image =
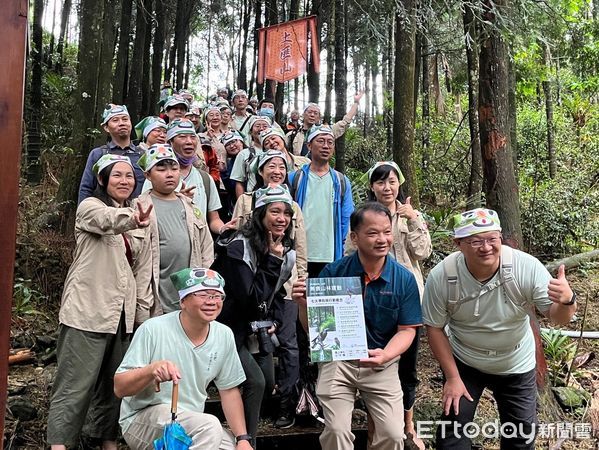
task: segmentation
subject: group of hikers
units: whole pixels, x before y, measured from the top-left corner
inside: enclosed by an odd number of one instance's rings
[[[273,426],[286,429],[294,424],[300,373],[309,362],[301,354],[308,352],[306,279],[320,277],[360,277],[369,357],[360,360],[319,363],[315,392],[325,418],[320,444],[325,449],[353,449],[352,412],[358,392],[368,410],[370,449],[402,449],[408,435],[419,449],[425,445],[416,433],[413,411],[416,400],[418,347],[423,330],[444,374],[441,420],[457,426],[438,427],[435,446],[440,449],[469,449],[472,440],[458,430],[472,421],[484,387],[493,390],[502,423],[512,422],[523,432],[501,437],[502,449],[533,449],[535,443],[528,439],[536,424],[535,344],[528,313],[533,306],[556,323],[567,323],[576,311],[576,299],[562,268],[554,279],[536,258],[502,244],[500,220],[494,211],[480,208],[456,215],[452,221],[456,251],[430,271],[425,284],[419,263],[432,253],[431,239],[422,215],[400,191],[405,178],[395,161],[376,162],[367,173],[370,200],[355,208],[350,180],[331,166],[336,139],[344,133],[357,111],[362,95],[358,93],[344,119],[330,126],[321,123],[321,107],[311,102],[284,127],[275,122],[275,102],[265,97],[251,112],[246,91],[220,89],[207,105],[196,104],[190,92],[169,93],[162,100],[163,115],[145,118],[133,127],[125,105],[106,105],[101,124],[110,140],[90,152],[81,182],[76,216],[74,260],[66,277],[59,316],[58,363],[49,412],[47,438],[52,449],[76,448],[81,433],[102,443],[103,450],[116,449],[120,433],[131,449],[151,449],[169,421],[173,386],[178,385],[178,420],[192,440],[191,449],[255,449],[263,398],[278,394],[279,410]],[[217,387],[228,427],[204,410],[210,382]],[[134,127],[139,143],[131,140]]]

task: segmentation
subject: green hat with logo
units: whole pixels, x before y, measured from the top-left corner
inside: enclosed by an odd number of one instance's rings
[[[306,138],[306,142],[309,143],[315,138],[319,135],[329,135],[335,138],[334,133],[331,127],[327,125],[313,125],[309,130]]]
[[[103,112],[101,126],[105,125],[108,121],[114,117],[121,115],[125,115],[130,117],[127,107],[124,105],[107,104]]]
[[[145,172],[149,172],[153,167],[161,161],[173,161],[178,164],[177,158],[171,146],[167,144],[153,144],[139,159],[138,164],[141,169]]]
[[[153,116],[148,116],[141,120],[134,128],[138,139],[142,139],[145,141],[150,132],[158,128],[162,128],[166,129],[167,125],[165,121],[159,117]]]
[[[187,100],[183,97],[180,95],[173,95],[168,97],[164,105],[164,110],[167,111],[171,108],[178,105],[183,105],[187,111],[188,109],[189,111],[189,104]]]
[[[92,169],[93,173],[97,176],[101,171],[110,166],[119,162],[123,162],[128,164],[133,170],[133,167],[130,158],[126,156],[111,154],[105,154],[93,165]]]
[[[449,225],[453,227],[454,233],[454,238],[459,239],[490,231],[497,231],[501,232],[502,228],[501,227],[499,218],[497,213],[493,210],[481,208],[470,210],[452,217]]]
[[[287,161],[285,153],[278,150],[271,149],[264,152],[260,154],[252,161],[250,169],[255,173],[259,172],[261,168],[274,158],[281,158],[287,169]]]
[[[188,119],[176,119],[169,123],[167,130],[167,134],[166,138],[168,142],[174,137],[178,135],[185,134],[191,134],[196,135],[195,127],[193,123]]]
[[[255,208],[259,208],[268,204],[278,202],[282,202],[293,206],[293,200],[287,186],[283,184],[278,186],[268,186],[264,188],[256,190],[254,193],[255,204]]]
[[[215,290],[225,295],[224,287],[225,281],[219,273],[213,270],[206,268],[186,268],[170,275],[170,278],[179,295],[180,300],[182,300],[188,295],[195,292],[209,290]]]
[[[261,131],[259,135],[260,144],[264,147],[264,141],[271,136],[278,136],[282,139],[285,144],[286,140],[286,137],[281,130],[277,128],[272,127]]]

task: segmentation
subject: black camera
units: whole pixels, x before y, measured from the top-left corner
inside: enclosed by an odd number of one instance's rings
[[[274,324],[272,320],[262,320],[260,321],[256,321],[250,322],[250,327],[252,331],[257,337],[259,348],[260,353],[264,354],[268,354],[274,352],[275,348],[279,346],[279,341],[275,334],[269,334],[268,331]]]

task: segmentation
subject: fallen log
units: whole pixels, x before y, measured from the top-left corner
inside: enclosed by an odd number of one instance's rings
[[[558,260],[547,263],[545,266],[549,272],[553,275],[555,275],[559,266],[563,264],[567,270],[578,267],[582,264],[593,261],[599,260],[599,248],[591,251],[578,254]]]
[[[25,350],[21,350],[9,355],[8,360],[8,364],[10,365],[20,363],[27,362],[35,358],[35,352],[27,349]]]

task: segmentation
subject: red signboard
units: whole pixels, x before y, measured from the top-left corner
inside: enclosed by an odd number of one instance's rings
[[[311,42],[311,57],[316,72],[319,72],[320,63],[316,25],[316,16],[311,16],[304,18],[287,22],[264,28],[259,29],[258,78],[257,82],[261,84],[267,79],[283,82],[297,78],[306,72],[308,63],[308,43],[309,37]]]

